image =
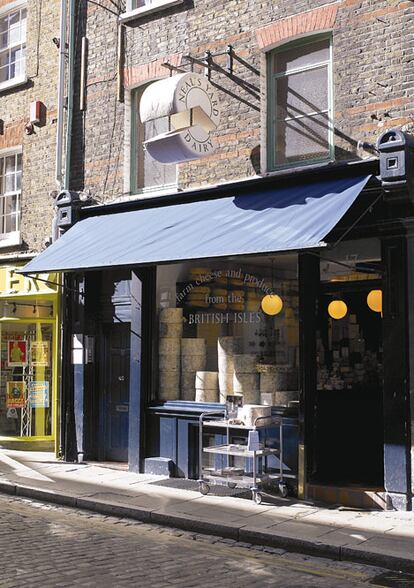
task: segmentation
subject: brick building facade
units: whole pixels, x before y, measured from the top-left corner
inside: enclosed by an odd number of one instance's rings
[[[11,446],[27,447],[34,442],[37,448],[54,448],[57,417],[57,324],[58,302],[56,285],[19,276],[16,271],[28,260],[44,249],[51,239],[54,210],[51,193],[59,188],[56,179],[57,87],[59,60],[59,50],[52,40],[59,40],[60,0],[21,0],[0,0],[0,177],[0,311],[2,326],[0,338],[2,373],[0,385],[0,443]],[[39,368],[34,355],[44,345],[47,355],[43,368]],[[41,403],[37,404],[32,392],[40,383],[45,394]],[[16,364],[8,351],[10,345],[21,353]]]
[[[60,4],[58,0],[46,3],[36,0],[29,5],[20,2],[19,6],[27,10],[27,21],[25,38],[26,64],[21,81],[13,86],[13,79],[6,83],[0,95],[0,109],[3,128],[0,138],[0,150],[11,150],[21,147],[23,156],[22,164],[21,233],[21,244],[11,249],[1,249],[5,253],[25,252],[29,254],[38,252],[44,248],[44,242],[51,234],[53,212],[52,199],[49,192],[57,189],[55,178],[55,152],[57,113],[57,87],[59,56],[58,48],[52,42],[53,37],[59,38],[59,24]],[[25,131],[30,119],[30,104],[35,101],[42,102],[42,119],[30,135]],[[12,13],[18,2],[2,0],[0,10],[6,15]]]
[[[130,115],[132,90],[141,85],[169,75],[169,70],[161,65],[166,62],[189,70],[189,61],[182,58],[188,55],[201,59],[206,51],[214,53],[224,52],[230,43],[235,53],[233,77],[214,70],[210,78],[219,92],[222,111],[226,114],[216,132],[218,150],[209,157],[178,166],[178,187],[182,189],[234,180],[269,173],[266,157],[266,112],[267,94],[266,55],[273,49],[290,41],[332,31],[333,39],[334,139],[335,160],[354,160],[371,154],[357,149],[358,142],[375,143],[378,134],[387,128],[411,129],[413,110],[410,67],[413,49],[410,30],[414,8],[411,1],[401,2],[350,0],[327,3],[323,1],[301,2],[281,2],[276,6],[270,2],[182,2],[126,21],[123,60],[124,103],[117,101],[117,17],[113,14],[92,4],[79,19],[87,21],[81,25],[89,43],[87,92],[87,110],[78,119],[78,127],[84,134],[84,156],[78,145],[74,145],[74,157],[81,159],[73,171],[74,188],[86,188],[102,202],[134,193],[130,181]],[[214,59],[219,66],[226,68],[226,54]],[[101,2],[108,8],[113,3]]]
[[[80,220],[65,236],[28,266],[28,271],[65,271],[67,286],[66,361],[74,366],[64,377],[62,410],[67,424],[62,440],[65,456],[129,462],[130,469],[200,479],[198,422],[206,408],[217,411],[240,402],[267,410],[287,427],[282,468],[291,475],[289,490],[298,495],[349,504],[411,509],[413,490],[411,426],[414,421],[411,344],[414,321],[411,305],[414,259],[412,233],[413,201],[408,168],[403,169],[413,127],[413,2],[403,1],[339,0],[335,2],[299,0],[295,2],[174,0],[101,1],[76,3],[75,56],[76,71],[70,189],[89,195],[98,206],[81,209]],[[206,126],[217,148],[193,159],[164,150],[165,164],[157,163],[148,153],[167,138],[184,148],[197,113],[194,107],[185,126],[174,127],[175,115],[162,91],[185,79],[190,87],[203,84],[208,73],[210,95],[218,96],[221,120],[213,125],[213,105]],[[201,442],[223,445],[224,434],[212,426]],[[273,429],[266,434],[276,443]]]

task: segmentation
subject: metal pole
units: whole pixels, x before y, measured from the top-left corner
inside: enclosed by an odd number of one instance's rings
[[[203,414],[201,414],[199,418],[199,468],[198,477],[200,483],[203,479],[202,470],[203,447],[203,430],[202,432],[203,424]]]
[[[62,171],[63,134],[64,124],[64,105],[65,83],[65,67],[66,31],[67,9],[67,4],[66,0],[61,0],[60,32],[59,47],[59,61],[58,84],[57,113],[57,130],[56,149],[55,172],[55,177],[58,188],[61,189],[63,184]]]
[[[124,57],[125,53],[124,48],[124,26],[121,24],[118,25],[117,50],[117,101],[123,103],[124,101]]]
[[[74,41],[75,35],[75,4],[74,0],[69,0],[69,48],[68,71],[67,98],[67,106],[68,110],[67,117],[66,142],[65,149],[65,168],[63,186],[65,190],[69,189],[70,179],[71,155],[72,132],[74,93],[74,59],[75,45]]]
[[[84,111],[86,107],[86,98],[85,94],[86,90],[86,64],[87,58],[88,42],[87,37],[82,37],[81,52],[81,60],[80,83],[80,90],[79,107],[80,111]]]

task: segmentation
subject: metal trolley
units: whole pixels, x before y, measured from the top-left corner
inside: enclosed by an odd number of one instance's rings
[[[252,499],[259,505],[262,501],[265,486],[277,485],[280,494],[285,498],[288,494],[288,487],[285,481],[285,475],[283,469],[283,423],[281,418],[269,417],[256,417],[253,426],[235,424],[226,419],[226,409],[220,411],[210,411],[202,413],[199,418],[199,491],[206,496],[210,491],[210,485],[214,484],[226,485],[230,488],[249,488],[252,494]],[[255,450],[249,450],[247,444],[231,444],[231,431],[255,431],[272,425],[279,426],[279,449],[274,449],[266,446],[265,439],[262,448]],[[226,429],[226,443],[222,445],[203,447],[203,431],[206,427]],[[205,453],[227,456],[227,468],[207,468],[203,466],[203,457]],[[230,467],[230,457],[239,457],[252,460],[252,475],[246,475],[244,468]],[[275,474],[267,474],[267,458],[273,455],[279,456],[279,472]],[[258,471],[258,459],[262,461],[259,474]],[[210,419],[219,416],[223,418]]]

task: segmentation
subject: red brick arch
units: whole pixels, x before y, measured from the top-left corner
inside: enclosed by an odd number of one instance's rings
[[[127,67],[124,70],[124,84],[125,88],[132,88],[141,84],[164,77],[169,76],[169,70],[161,65],[167,62],[174,66],[178,67],[181,62],[182,54],[176,54],[170,55],[148,63]]]
[[[334,28],[339,4],[335,3],[315,9],[277,21],[271,24],[256,30],[256,35],[259,48],[263,51],[267,51],[287,41],[309,34],[331,30]]]

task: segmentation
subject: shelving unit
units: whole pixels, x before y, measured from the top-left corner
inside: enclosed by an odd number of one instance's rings
[[[199,420],[199,490],[204,496],[210,492],[210,484],[217,484],[226,485],[230,488],[242,487],[250,489],[254,501],[258,504],[262,503],[263,486],[269,484],[277,485],[281,496],[286,497],[288,493],[288,488],[284,480],[283,465],[283,425],[282,420],[271,417],[258,417],[255,421],[253,426],[234,424],[226,418],[226,409],[222,411],[205,412],[200,415]],[[249,449],[247,444],[241,444],[231,443],[231,431],[246,431],[264,430],[271,425],[279,425],[279,449],[266,447],[266,439],[262,438],[261,447],[256,450]],[[221,428],[226,430],[226,443],[209,447],[203,447],[203,430],[207,427]],[[227,466],[223,468],[203,467],[203,454],[211,454],[227,456]],[[245,468],[235,467],[230,464],[232,458],[250,459],[252,463],[252,475],[247,475]],[[279,472],[275,474],[267,473],[267,456],[279,456]],[[261,465],[258,469],[258,460],[261,460]],[[211,419],[212,416],[221,418]],[[211,420],[206,420],[207,416]]]

